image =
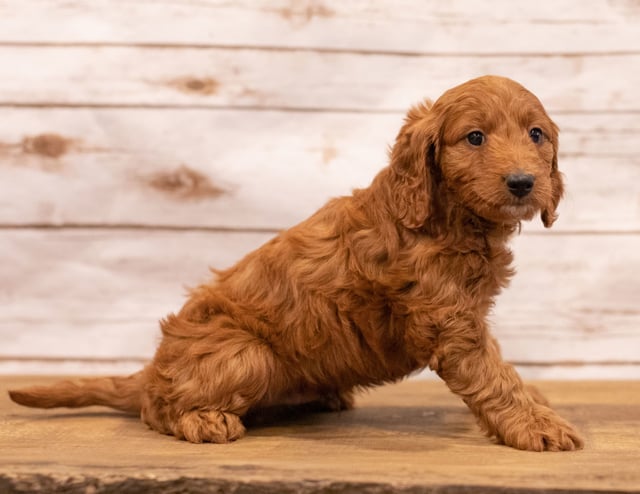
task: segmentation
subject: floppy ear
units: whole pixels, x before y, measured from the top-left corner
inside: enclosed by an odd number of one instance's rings
[[[392,200],[397,217],[406,228],[418,229],[424,226],[428,218],[434,214],[435,204],[434,196],[439,175],[436,161],[438,153],[438,137],[439,129],[435,122],[435,118],[431,109],[431,102],[427,101],[411,108],[397,137],[391,152],[390,166],[393,178]]]
[[[562,176],[558,168],[558,130],[554,123],[553,128],[552,144],[554,152],[552,161],[551,182],[551,198],[550,202],[541,212],[541,218],[543,223],[546,228],[550,228],[557,219],[558,217],[556,210],[564,192],[564,186]]]

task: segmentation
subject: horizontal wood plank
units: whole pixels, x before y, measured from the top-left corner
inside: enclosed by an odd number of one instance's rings
[[[136,43],[198,45],[228,45],[421,53],[568,53],[625,51],[640,50],[640,40],[637,34],[640,24],[640,9],[635,2],[624,0],[590,2],[588,8],[571,0],[543,0],[527,6],[507,0],[493,1],[490,8],[463,1],[443,2],[435,0],[387,2],[383,0],[362,1],[320,0],[239,0],[232,2],[217,0],[159,0],[152,2],[117,0],[96,0],[89,2],[70,2],[62,0],[6,0],[0,3],[0,42],[83,43]],[[32,22],[35,13],[48,22]]]
[[[627,54],[529,57],[496,55],[483,57],[471,56],[450,57],[408,56],[349,53],[325,53],[301,51],[210,48],[80,47],[0,46],[0,105],[153,105],[336,109],[355,111],[404,111],[409,105],[426,97],[436,98],[447,89],[474,77],[494,73],[514,78],[536,93],[551,112],[584,111],[640,111],[640,101],[636,89],[640,84],[640,72],[628,69],[640,63],[640,54]]]
[[[7,389],[51,383],[53,378],[14,376],[0,379],[0,414],[4,431],[0,436],[0,483],[7,492],[151,492],[165,494],[180,492],[214,492],[334,494],[418,494],[550,494],[640,493],[640,472],[637,467],[640,444],[637,421],[640,392],[640,382],[535,382],[561,416],[572,422],[586,439],[583,451],[560,453],[533,453],[500,446],[485,438],[462,400],[437,381],[407,382],[381,387],[357,396],[354,411],[316,414],[290,413],[249,426],[246,437],[230,445],[194,445],[152,432],[139,419],[99,408],[80,410],[39,410],[23,408],[9,401]]]
[[[349,193],[353,188],[366,186],[387,161],[387,146],[393,142],[404,114],[369,114],[220,110],[83,109],[5,109],[0,124],[0,225],[128,225],[281,229],[299,222],[325,203],[328,198]],[[598,114],[587,116],[561,114],[556,118],[561,128],[561,169],[565,172],[568,190],[555,231],[640,231],[640,162],[639,121],[632,115]],[[525,228],[542,230],[538,220]]]
[[[0,250],[4,253],[3,284],[0,293],[0,334],[3,357],[61,357],[150,358],[158,337],[157,319],[179,308],[184,299],[186,287],[208,280],[207,266],[226,267],[269,238],[269,234],[191,232],[74,230],[48,231],[2,230],[0,234]],[[573,364],[637,365],[640,345],[637,323],[640,313],[636,298],[640,290],[640,235],[522,235],[514,240],[518,273],[511,286],[499,299],[493,318],[496,333],[508,360],[528,365]]]

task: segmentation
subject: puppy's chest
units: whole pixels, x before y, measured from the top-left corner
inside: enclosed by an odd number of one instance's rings
[[[508,285],[510,279],[514,273],[512,266],[513,256],[510,250],[501,246],[496,248],[454,253],[445,256],[440,266],[446,279],[453,279],[459,291],[478,300],[485,299],[489,301]]]
[[[495,284],[501,285],[507,281],[513,273],[511,266],[513,257],[509,249],[503,248],[497,248],[484,251],[474,251],[459,255],[460,261],[461,273],[471,287],[479,285],[485,285],[488,287]]]

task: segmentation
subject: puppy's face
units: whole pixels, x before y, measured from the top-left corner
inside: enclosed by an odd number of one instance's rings
[[[522,86],[508,79],[489,76],[470,81],[447,92],[434,104],[432,110],[439,118],[439,151],[437,159],[442,176],[457,200],[479,216],[495,222],[511,222],[532,219],[536,213],[541,212],[544,224],[549,227],[555,219],[555,209],[562,195],[562,181],[557,169],[557,127],[550,119],[538,99]]]

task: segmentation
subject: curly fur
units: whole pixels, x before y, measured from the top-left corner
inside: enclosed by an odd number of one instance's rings
[[[487,317],[495,298],[513,274],[512,255],[506,243],[522,222],[540,214],[546,227],[553,224],[564,186],[557,166],[558,130],[534,95],[510,79],[486,75],[449,90],[433,104],[426,102],[411,108],[390,152],[390,162],[366,189],[356,190],[351,196],[334,199],[307,220],[272,239],[227,270],[217,271],[212,282],[195,289],[182,309],[161,322],[163,338],[152,362],[144,370],[127,378],[92,379],[10,392],[16,402],[38,407],[105,405],[136,413],[154,430],[194,442],[228,442],[245,434],[241,418],[277,404],[316,402],[331,410],[351,408],[354,389],[395,381],[429,366],[465,401],[486,433],[509,446],[529,450],[572,450],[582,447],[582,440],[572,427],[549,408],[539,393],[527,389],[513,368],[502,360],[498,346],[488,329]],[[528,173],[536,179],[531,193],[520,198],[509,191],[504,178],[514,173]],[[487,138],[479,147],[467,141],[468,133],[481,130]],[[534,126],[543,130],[543,138],[535,143],[528,134]]]

